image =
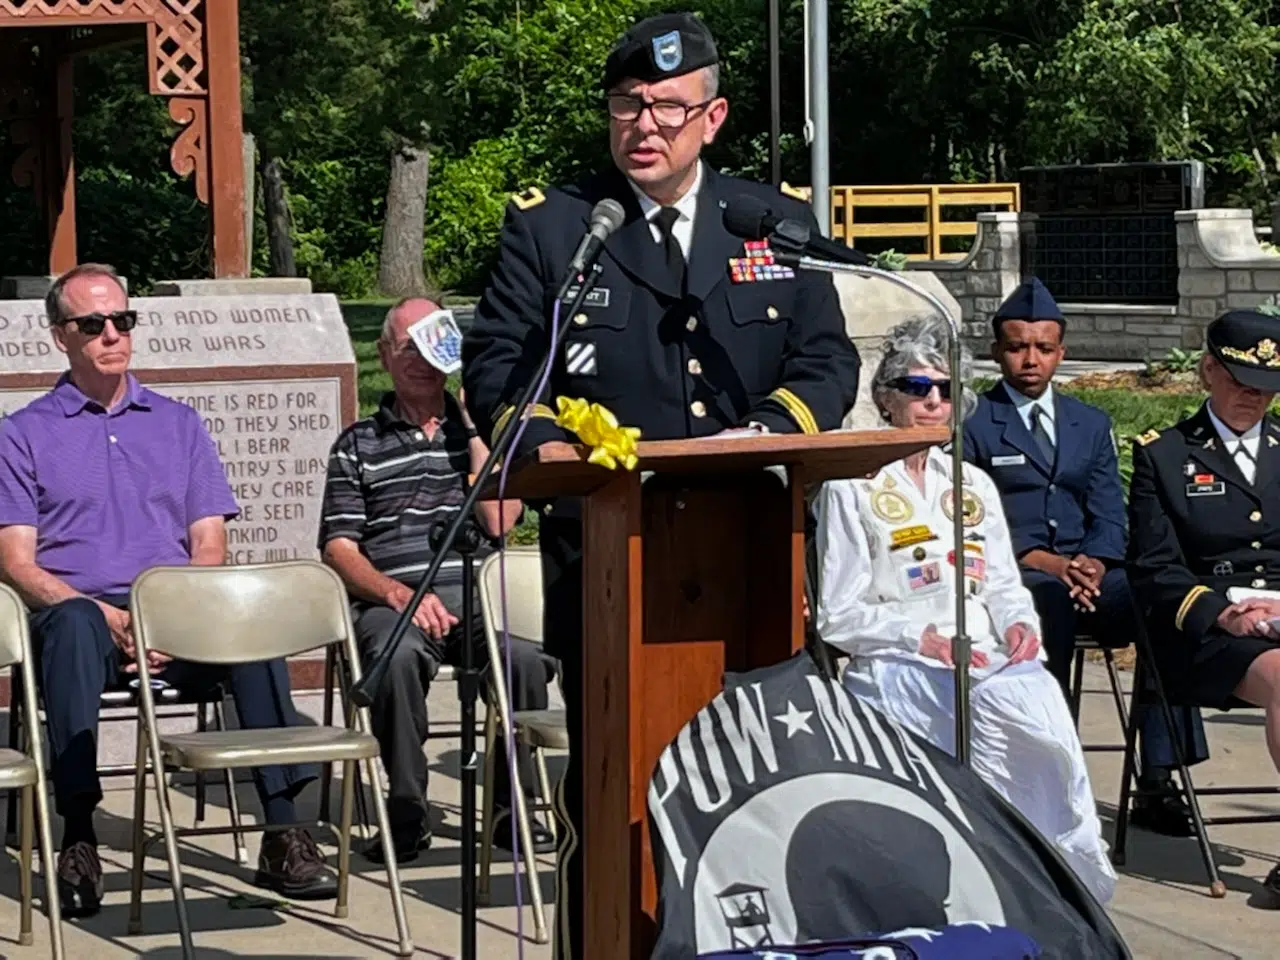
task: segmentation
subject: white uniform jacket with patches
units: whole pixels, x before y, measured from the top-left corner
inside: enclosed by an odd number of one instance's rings
[[[856,658],[894,657],[937,667],[940,663],[919,653],[922,632],[931,622],[944,638],[955,634],[955,548],[951,504],[953,497],[951,456],[935,446],[928,450],[923,494],[899,460],[870,478],[826,482],[819,499],[817,541],[820,564],[820,601],[815,622],[821,638]],[[976,676],[989,674],[1007,663],[1004,632],[1018,622],[1041,632],[1031,593],[1023,586],[997,489],[988,474],[969,463],[964,464],[966,629],[974,647],[990,657],[987,668],[972,670]]]

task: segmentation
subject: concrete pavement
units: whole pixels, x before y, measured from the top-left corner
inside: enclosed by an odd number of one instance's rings
[[[1223,900],[1210,899],[1194,839],[1174,840],[1131,829],[1128,857],[1111,911],[1138,960],[1245,958],[1275,958],[1280,906],[1261,892],[1260,884],[1280,852],[1280,825],[1210,827],[1215,855],[1229,892]],[[326,960],[394,955],[395,932],[383,873],[354,855],[350,918],[333,918],[332,903],[296,904],[284,909],[234,908],[232,898],[241,893],[257,893],[250,883],[253,868],[234,865],[229,837],[184,840],[182,856],[193,926],[201,957],[305,957]],[[130,789],[124,779],[112,781],[97,822],[109,888],[103,912],[95,919],[66,923],[68,954],[71,958],[178,957],[176,927],[161,845],[152,846],[145,896],[144,936],[127,936]],[[445,739],[428,744],[432,765],[431,797],[437,808],[436,840],[431,850],[402,873],[416,957],[455,957],[459,951],[458,741]],[[1199,786],[1279,782],[1266,754],[1258,711],[1210,714],[1207,725],[1214,758],[1195,770]],[[479,957],[512,959],[520,955],[510,858],[495,867],[493,902],[479,911]],[[17,947],[18,916],[16,854],[11,852],[8,864],[0,865],[0,957],[46,957],[48,929],[36,907],[34,947]],[[1118,741],[1118,725],[1101,668],[1088,664],[1081,732],[1085,743]],[[1091,753],[1090,771],[1109,836],[1118,789],[1120,754]],[[1206,799],[1205,815],[1280,809],[1280,798]],[[445,724],[458,716],[455,688],[449,683],[432,690],[430,705],[433,722]],[[527,891],[522,891],[525,960],[550,960],[550,946],[534,944]],[[189,785],[172,791],[178,824],[191,825],[194,807]],[[226,823],[223,790],[211,788],[209,822]],[[554,895],[554,861],[544,856],[540,882],[549,905]],[[246,782],[238,791],[246,818],[257,814],[253,791]],[[108,738],[130,743],[131,732],[124,723],[112,725]],[[319,716],[319,699],[308,696],[300,704],[310,715]],[[154,792],[150,793],[147,814],[149,827],[156,823]],[[332,840],[321,836],[322,848],[332,856]],[[257,836],[250,836],[249,849],[256,858]],[[315,794],[305,796],[314,813]]]

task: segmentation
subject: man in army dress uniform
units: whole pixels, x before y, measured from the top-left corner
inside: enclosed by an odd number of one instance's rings
[[[626,209],[625,223],[607,240],[594,291],[577,314],[558,318],[569,330],[554,364],[547,393],[538,397],[515,456],[548,442],[575,440],[554,423],[553,398],[561,396],[599,402],[647,439],[702,437],[733,429],[810,434],[839,427],[856,396],[860,359],[848,338],[831,277],[816,273],[730,271],[730,260],[745,256],[744,243],[723,227],[723,209],[743,194],[765,203],[779,216],[799,219],[818,229],[807,205],[770,187],[721,175],[700,160],[701,148],[714,140],[729,107],[718,94],[719,60],[711,34],[692,14],[666,14],[638,22],[619,40],[606,61],[603,79],[610,119],[610,147],[615,167],[579,185],[523,191],[507,211],[498,260],[463,346],[463,380],[468,404],[479,431],[494,440],[548,349],[552,311],[559,285],[598,200],[611,197]],[[581,773],[576,756],[580,733],[582,616],[580,502],[566,498],[541,506],[540,529],[548,651],[561,658],[571,744],[570,764],[558,798],[567,825],[560,857],[556,947],[561,960],[580,958],[582,879],[572,825],[581,821]]]
[[[1265,708],[1266,740],[1274,765],[1280,770],[1280,598],[1280,422],[1266,411],[1280,387],[1280,318],[1249,310],[1232,310],[1210,324],[1199,373],[1210,397],[1195,415],[1163,431],[1150,431],[1135,440],[1129,507],[1130,536],[1128,562],[1130,582],[1146,615],[1156,659],[1171,701],[1218,708],[1247,705]],[[1280,894],[1280,868],[1276,866],[1265,881],[1268,888]]]

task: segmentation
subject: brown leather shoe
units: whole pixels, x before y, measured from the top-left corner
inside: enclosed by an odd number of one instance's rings
[[[326,866],[324,858],[309,831],[301,828],[290,828],[283,831],[270,831],[264,837],[254,882],[257,886],[271,889],[282,896],[294,899],[327,899],[337,897],[337,875]]]
[[[102,866],[95,845],[82,841],[72,844],[60,852],[56,868],[57,888],[63,915],[69,917],[83,917],[96,915],[99,911],[104,889]]]

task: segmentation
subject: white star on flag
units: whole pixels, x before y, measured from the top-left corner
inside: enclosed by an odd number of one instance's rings
[[[788,709],[786,713],[772,717],[776,721],[782,723],[787,727],[787,740],[791,739],[796,733],[802,731],[811,735],[813,731],[809,725],[809,718],[813,715],[813,711],[799,711],[792,701],[788,700],[787,705]]]

